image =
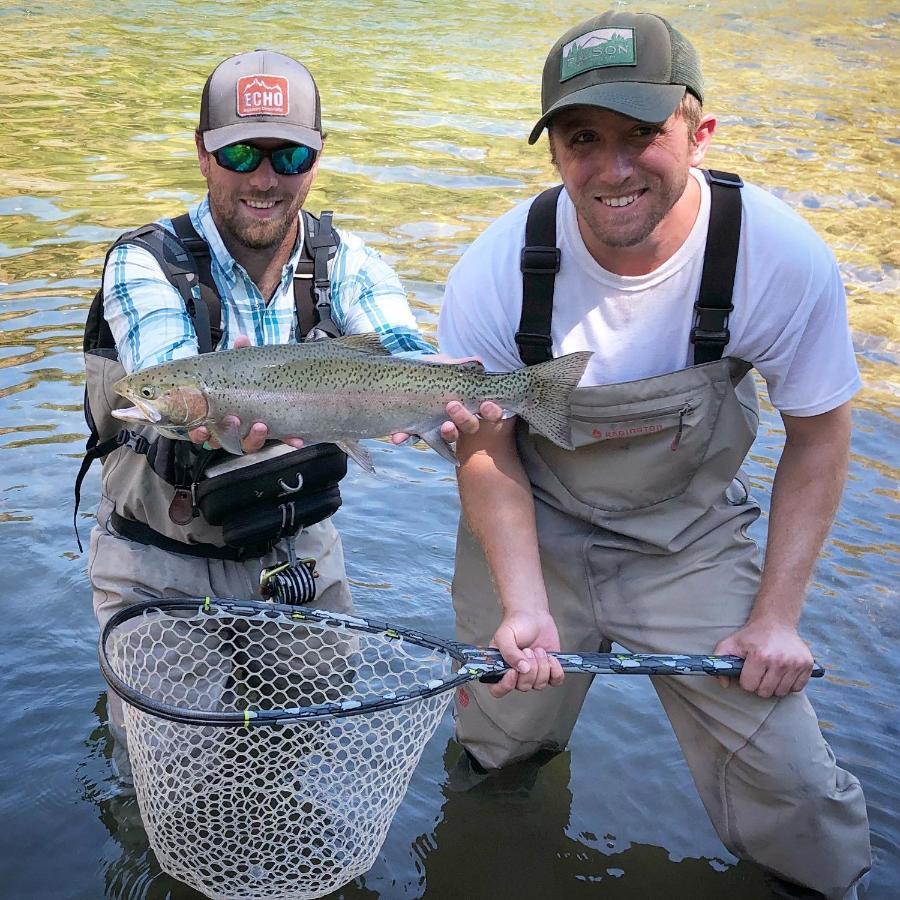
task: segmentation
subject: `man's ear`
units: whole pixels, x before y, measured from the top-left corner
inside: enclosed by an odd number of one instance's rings
[[[717,127],[717,122],[716,117],[710,114],[702,117],[692,137],[693,137],[690,162],[693,167],[699,167],[705,156]]]
[[[209,152],[204,148],[202,135],[199,131],[195,131],[195,144],[197,151],[200,170],[203,176],[207,177],[209,169],[211,164]]]

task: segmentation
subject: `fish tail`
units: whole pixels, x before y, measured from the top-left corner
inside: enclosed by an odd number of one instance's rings
[[[589,350],[569,354],[526,368],[524,372],[527,378],[526,396],[518,412],[533,429],[561,448],[574,450],[569,419],[570,415],[570,397],[579,382],[592,355]]]

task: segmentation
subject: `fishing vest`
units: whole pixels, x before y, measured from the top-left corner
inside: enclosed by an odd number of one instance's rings
[[[333,444],[316,444],[296,450],[275,442],[245,459],[197,447],[192,442],[165,438],[150,426],[126,428],[110,412],[129,405],[111,386],[125,374],[103,308],[102,283],[88,313],[83,342],[86,374],[84,413],[90,432],[75,486],[76,537],[81,484],[94,459],[103,459],[101,493],[107,501],[98,512],[98,523],[129,539],[191,556],[238,560],[264,555],[280,540],[333,514],[342,505],[338,483],[346,473],[346,455]],[[119,236],[106,255],[125,242],[139,246],[152,254],[170,283],[178,290],[194,326],[200,353],[213,351],[221,338],[221,299],[212,276],[210,248],[185,214],[172,220],[175,235],[156,222]],[[311,341],[340,335],[331,315],[330,265],[340,241],[331,224],[332,212],[324,211],[318,219],[303,210],[304,240],[293,280],[298,339]],[[199,287],[200,303],[194,300],[194,288]]]

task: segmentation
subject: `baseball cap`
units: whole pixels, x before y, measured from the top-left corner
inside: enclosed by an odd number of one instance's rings
[[[206,150],[212,152],[232,143],[261,138],[278,138],[305,145],[319,151],[322,146],[319,93],[312,75],[303,65],[292,58],[271,50],[260,49],[227,58],[216,67],[205,83],[201,100],[199,128]]]
[[[595,106],[609,109],[645,122],[661,122],[673,114],[687,90],[702,102],[704,86],[698,55],[690,42],[664,19],[656,15],[610,11],[586,21],[566,32],[551,49],[544,66],[542,82],[542,115],[530,134],[529,143],[534,144],[556,111],[575,106]]]

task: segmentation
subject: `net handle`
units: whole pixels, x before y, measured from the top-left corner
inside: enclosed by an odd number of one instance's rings
[[[454,689],[470,681],[497,682],[509,668],[498,649],[476,647],[359,616],[262,601],[206,598],[179,598],[143,601],[124,608],[112,616],[101,632],[98,651],[100,669],[111,689],[129,704],[143,711],[169,720],[188,724],[229,727],[279,726],[319,719],[340,718],[402,706]],[[318,623],[409,642],[447,655],[460,664],[457,672],[450,677],[433,681],[414,689],[365,702],[353,701],[330,702],[302,708],[216,712],[186,710],[159,702],[130,687],[113,670],[106,653],[107,641],[113,630],[125,621],[156,611],[162,612],[187,611],[202,615],[225,611],[230,615],[263,620]],[[565,671],[587,674],[654,675],[705,675],[735,677],[740,676],[744,660],[735,656],[671,654],[555,653]],[[824,669],[814,661],[811,677],[823,677]]]

